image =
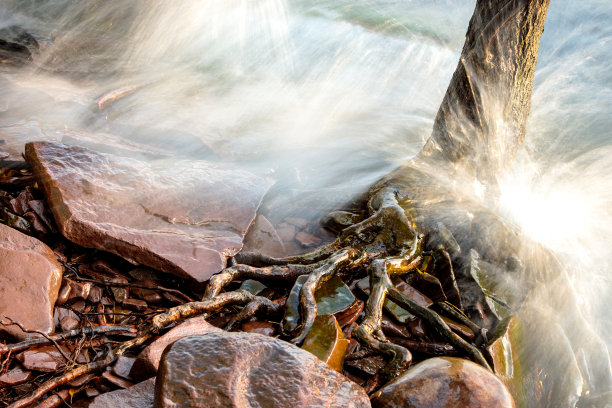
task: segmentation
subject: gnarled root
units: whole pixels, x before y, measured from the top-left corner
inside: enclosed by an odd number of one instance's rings
[[[370,292],[362,322],[353,332],[360,342],[390,358],[383,374],[389,378],[395,377],[411,364],[412,356],[407,348],[387,340],[382,330],[382,307],[387,296],[406,310],[428,322],[437,334],[455,350],[463,352],[476,362],[490,369],[482,354],[476,347],[454,333],[435,311],[418,305],[394,287],[391,278],[411,272],[420,266],[423,260],[424,236],[412,221],[415,215],[398,203],[398,191],[392,187],[386,186],[379,189],[368,202],[370,217],[343,230],[335,241],[306,254],[283,258],[274,258],[252,253],[240,254],[233,259],[236,263],[211,278],[204,299],[214,300],[228,284],[235,280],[251,279],[292,283],[301,275],[309,275],[301,289],[299,299],[302,321],[296,333],[285,333],[292,336],[291,342],[301,344],[312,326],[317,314],[315,292],[325,282],[335,275],[345,274],[349,271],[367,267],[370,275]],[[478,334],[484,335],[480,328],[452,307],[439,302],[438,308],[467,325]],[[229,330],[262,310],[262,304],[248,304],[230,324]]]

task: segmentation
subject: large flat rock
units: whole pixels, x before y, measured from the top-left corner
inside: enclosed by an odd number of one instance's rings
[[[100,154],[84,148],[46,142],[33,142],[26,145],[26,159],[39,179],[62,234],[81,246],[109,251],[136,263],[143,264],[159,270],[202,282],[225,267],[227,258],[236,254],[242,247],[244,237],[255,216],[262,199],[273,182],[240,169],[223,167],[205,161],[167,160],[148,163],[107,154]]]
[[[0,319],[7,317],[22,324],[26,329],[35,330],[48,334],[54,331],[53,307],[57,298],[62,278],[62,268],[51,249],[36,239],[26,235],[3,224],[0,224]],[[32,336],[25,333],[16,326],[0,326],[0,329],[20,339],[24,339]]]
[[[290,407],[327,408],[370,408],[370,402],[366,393],[361,387],[335,371],[312,354],[284,341],[251,333],[231,333],[223,332],[182,338],[166,348],[161,361],[156,381],[155,406],[160,408],[185,407],[286,408]]]

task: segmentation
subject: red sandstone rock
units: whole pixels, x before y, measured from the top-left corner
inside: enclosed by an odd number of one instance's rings
[[[235,333],[222,332],[199,336],[186,337],[170,345],[164,352],[156,382],[155,406],[160,408],[181,406],[198,407],[234,407],[241,408],[256,407],[279,408],[296,407],[323,408],[366,408],[371,406],[364,389],[333,370],[313,355],[287,342],[256,334],[239,332]]]
[[[24,383],[28,381],[33,377],[33,373],[31,371],[27,371],[20,367],[15,367],[0,376],[0,387],[13,386],[18,385]]]
[[[251,321],[243,323],[241,327],[242,331],[251,333],[255,333],[260,334],[266,336],[274,336],[276,332],[276,327],[273,323],[269,322],[259,321]]]
[[[78,328],[80,324],[80,320],[71,316],[65,316],[60,322],[60,327],[62,331],[63,332],[70,331]]]
[[[137,359],[133,357],[129,357],[121,355],[117,359],[115,363],[112,368],[112,372],[116,375],[126,379],[131,380],[130,372],[136,360]]]
[[[62,278],[62,267],[57,261],[52,250],[41,242],[0,223],[0,318],[5,316],[21,323],[28,329],[41,331],[48,334],[54,332],[53,307],[57,298]],[[6,331],[19,339],[24,339],[33,335],[24,334],[17,326],[0,326],[0,330]]]
[[[113,374],[109,371],[104,371],[106,372],[102,373],[102,378],[115,385],[118,387],[125,389],[129,388],[135,384],[131,382]]]
[[[470,361],[458,358],[441,357],[426,360],[412,367],[402,375],[386,385],[372,396],[372,407],[377,408],[402,408],[406,407],[419,408],[513,408],[515,404],[509,392],[502,382],[493,374],[484,368]]]
[[[45,142],[35,142],[26,144],[26,158],[42,186],[60,230],[65,237],[82,246],[101,249],[117,254],[133,262],[202,282],[225,267],[227,258],[236,254],[242,247],[242,241],[271,182],[243,170],[223,168],[204,161],[174,162],[163,167],[117,156],[99,154],[83,148]]]
[[[66,360],[54,346],[46,346],[33,349],[27,350],[17,355],[17,359],[21,362],[24,367],[29,370],[45,372],[54,372],[66,363]],[[69,357],[70,352],[66,349],[61,350]]]
[[[64,277],[60,293],[57,300],[57,304],[61,305],[79,300],[84,300],[88,299],[89,294],[93,284],[88,282],[80,283]]]
[[[156,375],[161,357],[165,348],[170,344],[186,336],[201,335],[205,335],[209,333],[218,332],[223,330],[213,326],[202,317],[198,317],[189,319],[168,331],[167,333],[157,339],[144,349],[138,356],[130,372],[130,376],[135,379],[146,379]]]

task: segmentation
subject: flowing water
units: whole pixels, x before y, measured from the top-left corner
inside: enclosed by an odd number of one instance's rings
[[[435,115],[456,64],[475,1],[460,0],[230,0],[134,1],[4,0],[0,4],[0,28],[18,24],[34,34],[42,48],[33,68],[9,69],[0,72],[0,149],[19,154],[26,140],[55,140],[152,160],[193,158],[232,163],[278,180],[267,202],[268,214],[275,222],[288,214],[315,219],[369,186],[372,182],[418,152],[430,133]],[[532,291],[520,313],[528,319],[537,316],[538,327],[551,327],[529,342],[534,365],[546,375],[536,376],[527,406],[575,406],[581,393],[580,406],[612,406],[610,361],[607,349],[612,345],[612,316],[608,309],[612,291],[612,182],[608,180],[612,170],[612,73],[608,66],[612,52],[612,4],[603,0],[552,0],[540,49],[527,139],[510,174],[500,175],[501,198],[492,209],[552,252],[559,263],[554,269],[544,262],[532,268],[545,271],[531,276]],[[539,353],[552,347],[568,358],[541,359]]]

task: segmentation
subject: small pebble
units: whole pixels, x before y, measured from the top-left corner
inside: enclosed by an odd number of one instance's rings
[[[105,371],[102,375],[102,377],[111,383],[121,388],[128,388],[135,384],[115,375],[108,371]]]
[[[245,332],[256,333],[267,336],[274,336],[276,329],[274,324],[269,322],[257,321],[252,321],[250,322],[243,323],[241,328]]]
[[[122,304],[125,308],[139,312],[142,312],[147,309],[148,306],[146,302],[142,300],[130,298],[129,298],[125,300],[124,300]]]
[[[71,316],[65,316],[60,322],[60,326],[63,332],[68,331],[70,331],[78,328],[80,324],[80,320]]]

